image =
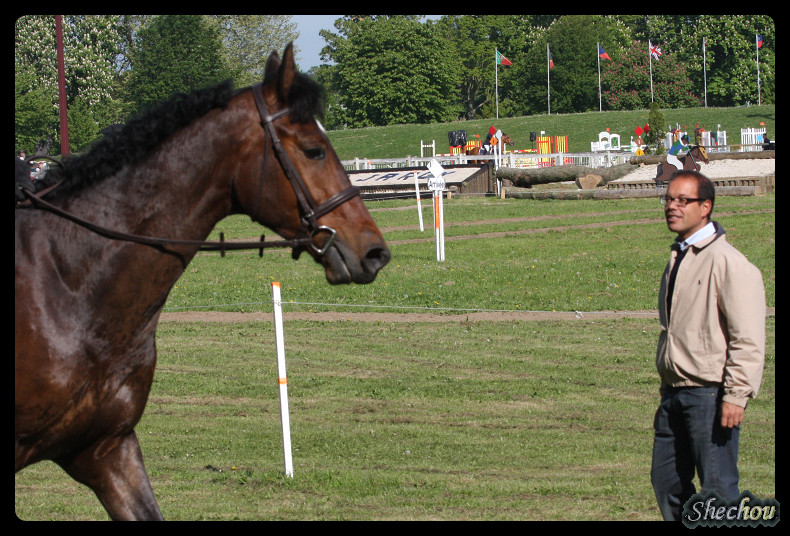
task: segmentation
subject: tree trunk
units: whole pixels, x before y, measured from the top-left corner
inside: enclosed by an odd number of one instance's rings
[[[638,169],[638,165],[632,164],[621,164],[607,168],[590,168],[585,166],[571,165],[556,166],[540,168],[517,168],[501,167],[496,170],[495,175],[497,179],[510,181],[513,186],[528,188],[537,184],[545,184],[557,182],[574,181],[578,178],[590,175],[596,175],[602,177],[602,184],[622,177]]]

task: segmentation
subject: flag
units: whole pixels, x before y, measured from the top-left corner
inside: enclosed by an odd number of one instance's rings
[[[659,60],[662,53],[661,49],[657,46],[650,44],[650,54],[654,59]]]
[[[761,35],[757,35],[757,47],[758,49],[762,47],[763,43],[763,39]]]
[[[608,60],[612,60],[611,59],[610,57],[599,44],[598,47],[598,53],[600,58]]]
[[[553,69],[554,67],[554,63],[550,52],[547,46],[547,56],[550,69]]]
[[[496,60],[498,65],[502,65],[506,66],[508,65],[512,65],[512,62],[509,60],[497,50],[496,51]]]

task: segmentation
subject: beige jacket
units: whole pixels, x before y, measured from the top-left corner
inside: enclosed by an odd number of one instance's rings
[[[662,277],[659,295],[659,315],[662,328],[657,348],[656,363],[663,387],[700,386],[724,385],[724,400],[744,408],[749,398],[754,398],[758,393],[762,378],[765,350],[765,292],[761,273],[747,258],[727,242],[722,228],[715,222],[717,234],[692,246],[679,266],[671,307],[671,317],[668,324],[666,300],[668,278],[678,252],[673,248],[671,258]]]

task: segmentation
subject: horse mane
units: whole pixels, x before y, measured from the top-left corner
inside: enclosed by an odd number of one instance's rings
[[[116,173],[126,166],[133,165],[137,163],[177,130],[193,122],[215,108],[226,106],[234,93],[231,81],[226,81],[218,85],[195,91],[189,94],[178,93],[162,103],[121,125],[114,125],[105,129],[102,133],[102,137],[93,144],[87,153],[63,158],[63,167],[50,168],[46,177],[64,181],[51,193],[52,197],[65,197],[77,191],[95,184]]]
[[[224,108],[235,94],[230,80],[218,85],[187,94],[179,93],[148,111],[122,125],[114,125],[103,130],[102,137],[93,144],[88,152],[77,156],[70,156],[63,159],[63,166],[50,169],[46,177],[53,182],[61,180],[62,184],[51,192],[50,197],[65,197],[114,175],[124,167],[136,164],[176,131],[216,108]],[[323,115],[324,97],[323,87],[307,75],[297,72],[290,87],[287,99],[291,112],[290,118],[292,122],[305,123],[314,117]],[[264,78],[264,84],[273,82],[273,75]]]

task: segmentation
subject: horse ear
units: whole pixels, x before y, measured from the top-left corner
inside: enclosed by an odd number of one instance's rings
[[[280,66],[278,77],[278,93],[281,99],[286,102],[289,89],[295,77],[296,71],[293,48],[293,43],[291,42],[285,47],[283,60]]]
[[[273,76],[279,68],[281,64],[281,60],[277,51],[274,49],[267,60],[264,71],[264,77],[268,77],[271,75]]]

